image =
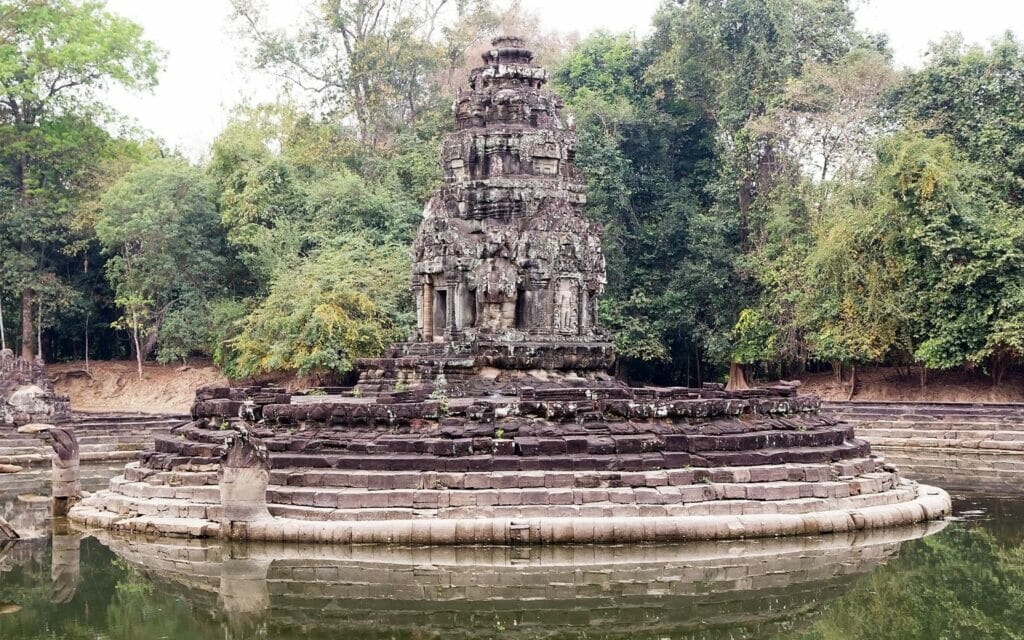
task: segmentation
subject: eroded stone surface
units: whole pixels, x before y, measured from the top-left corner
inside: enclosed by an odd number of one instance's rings
[[[16,357],[10,349],[0,350],[0,424],[13,425],[23,425],[34,422],[43,422],[68,415],[70,410],[68,397],[55,394],[52,383],[46,375],[43,363],[39,361],[30,362]]]

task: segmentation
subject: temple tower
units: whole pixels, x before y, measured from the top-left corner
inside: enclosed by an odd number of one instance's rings
[[[518,37],[500,37],[483,56],[484,65],[471,71],[469,91],[460,91],[453,105],[457,129],[445,138],[442,150],[444,184],[426,206],[423,221],[413,247],[414,261],[412,287],[419,314],[414,342],[463,344],[540,342],[547,343],[607,342],[607,337],[597,326],[596,301],[606,283],[604,258],[600,247],[600,228],[585,217],[586,189],[575,163],[576,133],[562,122],[562,98],[544,89],[547,71],[533,63],[533,54]]]

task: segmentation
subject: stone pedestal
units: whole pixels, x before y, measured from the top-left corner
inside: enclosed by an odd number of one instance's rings
[[[253,440],[243,433],[239,433],[228,443],[223,457],[218,478],[221,502],[221,532],[224,537],[246,539],[249,525],[271,518],[266,501],[266,492],[269,479],[269,465],[267,455]]]
[[[54,428],[49,431],[53,448],[52,465],[52,511],[54,517],[65,517],[70,509],[79,499],[81,494],[80,479],[80,465],[79,446],[73,429],[67,428]]]

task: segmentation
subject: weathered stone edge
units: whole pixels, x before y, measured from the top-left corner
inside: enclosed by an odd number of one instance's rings
[[[948,516],[951,512],[951,498],[943,489],[918,484],[917,498],[908,502],[849,510],[838,510],[804,514],[781,514],[666,517],[549,518],[492,518],[445,520],[334,521],[318,522],[274,517],[251,523],[234,523],[228,531],[210,521],[151,517],[126,518],[80,505],[72,511],[71,518],[84,525],[154,534],[190,537],[224,537],[257,541],[300,543],[450,545],[471,544],[578,544],[715,540],[837,533],[914,524]]]

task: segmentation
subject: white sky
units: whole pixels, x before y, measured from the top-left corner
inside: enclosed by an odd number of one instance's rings
[[[158,87],[151,93],[138,96],[113,91],[107,102],[145,128],[193,158],[200,158],[227,122],[232,108],[246,98],[261,100],[273,98],[276,90],[272,80],[246,70],[228,20],[231,11],[227,0],[107,0],[110,10],[141,23],[147,36],[168,53]],[[1024,37],[1024,2],[1013,0],[859,0],[858,19],[861,27],[887,33],[899,64],[910,66],[918,65],[929,42],[951,31],[961,31],[968,41],[986,42],[1009,29]],[[599,29],[645,33],[660,0],[521,0],[524,8],[539,15],[545,28],[587,33]],[[297,14],[298,0],[265,0],[275,17],[284,25]]]

